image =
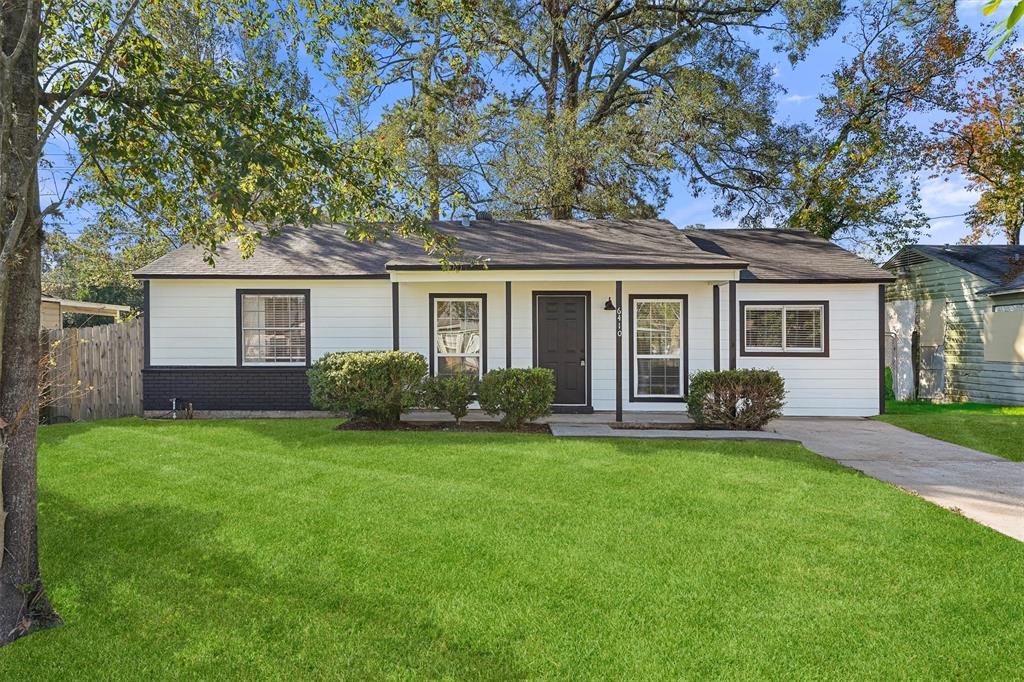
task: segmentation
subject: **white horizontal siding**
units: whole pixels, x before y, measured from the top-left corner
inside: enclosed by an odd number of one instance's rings
[[[737,302],[737,333],[743,335],[743,321],[739,317],[739,304],[745,301],[829,301],[829,357],[755,357],[740,355],[741,344],[737,339],[737,368],[769,368],[778,370],[785,380],[787,389],[785,414],[789,416],[871,416],[879,412],[879,329],[878,286],[873,284],[826,285],[797,284],[738,284],[736,288]]]
[[[383,280],[152,280],[150,284],[150,357],[152,365],[236,365],[236,289],[310,289],[312,360],[332,351],[390,349],[392,345],[391,281]],[[781,371],[787,383],[787,415],[874,415],[878,409],[877,287],[873,285],[737,285],[738,300],[830,300],[830,358],[738,358],[738,367],[772,367]],[[608,298],[615,298],[614,281],[512,282],[512,366],[533,366],[533,293],[537,291],[588,291],[591,296],[591,403],[596,410],[615,410],[615,374],[616,314],[603,308]],[[487,369],[503,368],[506,362],[505,281],[458,282],[459,274],[450,272],[453,282],[404,282],[399,285],[400,348],[429,355],[430,294],[487,294]],[[687,347],[689,372],[714,368],[712,283],[689,281],[656,282],[623,280],[622,396],[625,410],[685,410],[680,402],[630,402],[629,303],[630,295],[683,294],[687,296]],[[721,287],[721,367],[729,367],[729,289]]]
[[[310,337],[312,361],[328,352],[348,350],[386,350],[392,347],[390,282],[383,280],[267,280],[155,279],[150,281],[150,361],[153,366],[179,365],[190,366],[235,366],[237,353],[236,294],[237,289],[310,289],[311,328]]]

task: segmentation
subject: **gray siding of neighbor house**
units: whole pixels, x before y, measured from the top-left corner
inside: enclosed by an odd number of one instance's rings
[[[988,362],[984,360],[983,326],[985,313],[992,308],[993,299],[979,291],[991,287],[991,283],[966,271],[944,262],[929,260],[929,262],[908,266],[909,274],[900,276],[897,282],[887,287],[887,300],[931,300],[945,305],[945,378],[946,394],[948,398],[1000,404],[1024,404],[1024,363]]]
[[[1024,304],[1024,294],[1017,294],[1013,295],[1004,295],[992,299],[992,303],[996,305],[1003,305]]]

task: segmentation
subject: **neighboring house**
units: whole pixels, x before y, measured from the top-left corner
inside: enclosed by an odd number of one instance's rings
[[[40,328],[47,330],[58,330],[63,329],[63,313],[81,313],[98,316],[109,317],[119,320],[121,316],[131,311],[130,306],[111,304],[79,301],[42,296],[40,307]]]
[[[349,242],[340,226],[295,229],[263,242],[253,257],[243,260],[234,245],[223,250],[212,269],[191,246],[170,253],[134,273],[144,282],[146,333],[144,404],[146,411],[166,413],[174,397],[192,403],[196,411],[301,410],[310,408],[305,367],[327,352],[398,349],[423,353],[433,374],[538,366],[556,371],[556,410],[569,411],[684,410],[689,375],[696,370],[760,367],[779,369],[787,384],[786,414],[867,416],[882,410],[883,286],[895,278],[872,264],[808,232],[775,230],[681,230],[663,220],[521,221],[438,222],[437,228],[455,235],[470,265],[447,271],[417,243],[393,238],[370,244]]]
[[[888,288],[888,328],[894,342],[893,365],[895,390],[899,398],[966,400],[1006,404],[1024,404],[1024,246],[991,245],[955,246],[916,245],[904,248],[883,266],[898,276],[898,282]]]

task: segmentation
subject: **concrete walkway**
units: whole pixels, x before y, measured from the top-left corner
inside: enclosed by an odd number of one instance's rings
[[[769,425],[777,433],[800,441],[809,449],[849,467],[917,494],[939,506],[957,510],[965,516],[1016,539],[1024,541],[1024,463],[1014,462],[964,447],[931,438],[881,422],[857,419],[781,419]]]
[[[616,429],[606,424],[583,424],[562,422],[551,419],[548,424],[553,435],[559,437],[639,438],[698,440],[765,440],[789,442],[800,442],[786,435],[769,431],[700,430],[692,429],[683,430],[655,429]]]

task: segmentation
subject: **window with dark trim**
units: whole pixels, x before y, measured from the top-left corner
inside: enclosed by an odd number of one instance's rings
[[[448,376],[467,374],[481,377],[485,371],[486,336],[486,297],[482,295],[442,294],[431,294],[431,371],[434,376]]]
[[[685,295],[631,295],[630,303],[630,399],[634,401],[668,401],[681,400],[687,393],[687,300]]]
[[[237,290],[238,364],[242,366],[306,366],[309,362],[309,290]]]
[[[742,325],[742,336],[741,355],[752,356],[781,356],[785,355],[828,356],[828,301],[749,301],[740,303],[740,314]]]

